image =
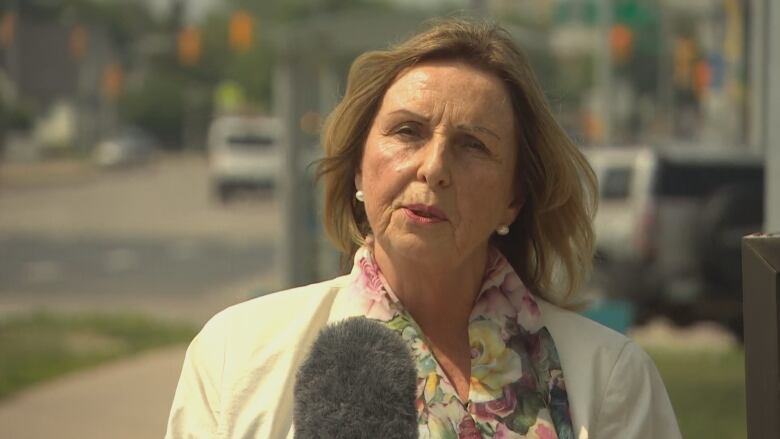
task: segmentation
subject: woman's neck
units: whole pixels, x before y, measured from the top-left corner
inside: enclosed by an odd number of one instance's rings
[[[406,257],[394,252],[389,252],[379,245],[374,245],[374,257],[390,287],[404,306],[427,335],[433,336],[443,331],[466,330],[473,305],[482,283],[487,259],[487,249],[482,250],[459,261],[433,257],[424,261]]]

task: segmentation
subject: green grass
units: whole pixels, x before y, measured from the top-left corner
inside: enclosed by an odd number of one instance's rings
[[[137,315],[62,315],[46,313],[36,313],[27,315],[9,317],[0,320],[0,398],[4,398],[28,386],[72,371],[143,351],[152,348],[189,341],[195,334],[195,328],[188,325],[164,322]]]
[[[673,404],[684,438],[704,438],[743,439],[747,437],[746,420],[744,370],[744,352],[736,349],[724,352],[695,352],[667,351],[657,349],[649,351],[661,373]]]

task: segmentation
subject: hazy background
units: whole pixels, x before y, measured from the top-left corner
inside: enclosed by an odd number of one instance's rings
[[[321,200],[307,165],[319,156],[318,128],[343,91],[348,67],[357,54],[404,39],[431,17],[468,13],[498,20],[526,51],[562,126],[587,151],[606,145],[631,150],[671,145],[683,151],[727,150],[745,156],[763,155],[760,96],[758,50],[752,40],[754,1],[748,0],[220,0],[0,0],[0,322],[15,322],[43,309],[55,315],[139,315],[161,322],[182,322],[195,329],[220,308],[267,292],[330,277],[339,272],[338,257],[324,238],[319,221]],[[690,344],[714,345],[715,356],[688,358],[666,352],[681,337],[674,326],[643,326],[649,346],[662,345],[658,360],[667,379],[678,382],[676,407],[694,418],[683,422],[690,437],[701,437],[712,417],[685,398],[696,378],[681,372],[698,360],[700,369],[728,365],[722,374],[699,386],[724,390],[711,397],[713,413],[730,412],[724,437],[744,437],[744,396],[741,346],[722,326],[706,324],[694,330]],[[223,192],[208,129],[227,114],[276,121],[281,127],[271,156],[278,169],[259,190]],[[631,302],[617,298],[608,319],[626,331],[632,324]],[[104,333],[99,344],[81,335],[71,345],[116,349]],[[0,343],[28,345],[14,331],[0,324]],[[15,347],[1,362],[24,355]],[[33,359],[31,365],[61,361]],[[191,331],[174,340],[180,343],[191,337]],[[603,296],[595,283],[589,292]],[[31,327],[46,326],[33,319]]]

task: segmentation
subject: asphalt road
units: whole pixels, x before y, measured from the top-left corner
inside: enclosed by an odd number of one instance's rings
[[[221,205],[211,198],[205,161],[196,157],[167,158],[142,168],[101,173],[89,168],[71,170],[69,174],[52,181],[50,169],[25,168],[23,184],[0,185],[0,313],[40,308],[75,310],[146,310],[201,321],[226,305],[272,289],[274,284],[274,237],[278,229],[276,202],[271,194],[244,199],[227,206]],[[40,184],[36,184],[35,172],[41,172]]]

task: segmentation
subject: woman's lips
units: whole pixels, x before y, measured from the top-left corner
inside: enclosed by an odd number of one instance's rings
[[[443,211],[435,207],[421,204],[414,204],[403,206],[402,209],[408,218],[414,222],[422,224],[432,224],[447,221],[447,216]]]

